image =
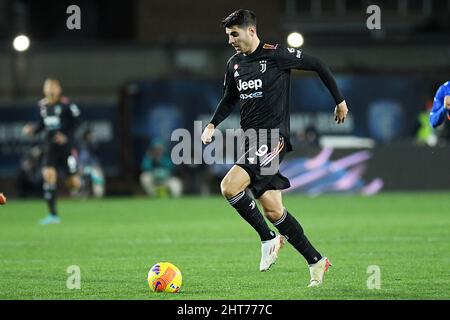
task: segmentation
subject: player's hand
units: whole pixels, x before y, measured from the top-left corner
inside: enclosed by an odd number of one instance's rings
[[[210,123],[205,128],[201,136],[201,141],[202,139],[203,144],[207,144],[211,142],[212,141],[212,137],[214,133],[215,127],[214,125]]]
[[[63,133],[59,132],[57,132],[54,137],[54,142],[60,145],[62,145],[66,143],[67,142],[67,138]]]
[[[23,127],[22,132],[25,135],[32,135],[34,132],[34,126],[30,124],[28,124]]]
[[[334,119],[338,125],[339,124],[344,123],[346,117],[348,112],[348,109],[345,100],[339,104],[335,107],[334,115],[335,117]]]
[[[445,96],[444,101],[444,105],[446,109],[450,111],[450,96]]]

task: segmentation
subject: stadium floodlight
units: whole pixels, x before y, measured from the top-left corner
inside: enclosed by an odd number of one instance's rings
[[[25,35],[20,35],[16,36],[13,42],[13,46],[16,51],[22,52],[28,50],[29,46],[30,46],[30,42],[29,38]]]
[[[303,37],[300,33],[296,32],[293,32],[289,34],[287,38],[288,45],[295,48],[301,47],[304,43],[304,39]]]

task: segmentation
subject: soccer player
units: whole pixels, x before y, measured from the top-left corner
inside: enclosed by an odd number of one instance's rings
[[[221,22],[228,37],[228,42],[236,50],[236,54],[229,59],[225,76],[223,95],[210,122],[203,131],[202,140],[204,144],[211,143],[215,128],[232,112],[236,103],[240,100],[241,129],[245,131],[252,129],[258,132],[257,140],[247,139],[242,142],[242,147],[248,152],[243,155],[245,159],[251,150],[258,156],[256,161],[250,158],[236,163],[221,181],[221,192],[228,201],[237,211],[258,233],[262,242],[261,251],[260,271],[267,271],[277,260],[279,250],[283,244],[285,239],[299,251],[307,261],[311,277],[309,287],[315,287],[322,283],[324,273],[331,265],[328,259],[316,250],[305,235],[302,227],[293,215],[283,206],[281,190],[290,187],[289,180],[278,172],[270,175],[262,171],[274,162],[281,162],[285,153],[293,150],[290,141],[289,97],[291,69],[315,71],[333,96],[336,106],[334,111],[335,121],[339,124],[344,123],[348,110],[346,104],[329,69],[319,60],[299,50],[278,45],[262,44],[257,34],[255,14],[251,11],[241,9],[232,13]],[[277,228],[282,237],[271,230],[246,188],[249,188],[262,207],[266,218]],[[260,139],[259,132],[267,132],[261,129],[275,129],[280,134],[272,136],[272,130],[264,139]],[[260,146],[258,140],[269,142]]]
[[[75,130],[79,123],[80,111],[76,104],[70,102],[68,98],[62,95],[62,89],[60,83],[57,79],[49,78],[45,80],[43,88],[44,98],[37,103],[40,109],[40,118],[37,124],[28,124],[23,128],[23,132],[28,135],[33,135],[45,130],[45,137],[43,163],[42,173],[43,177],[43,193],[48,205],[49,213],[40,223],[44,225],[60,223],[60,219],[58,216],[56,205],[58,169],[64,169],[68,175],[68,186],[72,189],[76,190],[80,188],[80,179],[77,173],[77,162],[73,148],[74,140],[73,136]]]
[[[450,80],[441,85],[438,89],[434,98],[432,110],[430,114],[430,123],[433,128],[440,126],[445,120],[447,117],[450,121]]]

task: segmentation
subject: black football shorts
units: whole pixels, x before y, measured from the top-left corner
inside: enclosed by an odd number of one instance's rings
[[[77,160],[75,154],[73,154],[72,149],[69,145],[59,145],[54,143],[46,144],[43,159],[43,167],[53,167],[57,169],[64,170],[66,174],[71,175],[78,173],[78,165]]]
[[[285,155],[287,148],[284,137],[278,134],[274,135],[269,134],[265,135],[258,134],[256,138],[247,138],[242,140],[240,155],[236,164],[245,170],[249,174],[251,181],[249,188],[256,199],[260,198],[267,190],[282,190],[290,187],[290,181],[279,172],[279,166]]]

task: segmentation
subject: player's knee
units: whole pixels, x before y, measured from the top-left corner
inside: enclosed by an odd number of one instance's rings
[[[173,177],[168,180],[167,184],[171,194],[173,197],[177,197],[181,196],[182,192],[182,184],[180,180],[177,178]]]
[[[44,168],[42,172],[44,182],[50,184],[55,184],[57,179],[57,174],[55,169],[53,168]]]
[[[69,180],[69,188],[77,190],[81,188],[81,180],[79,176],[75,175],[76,176],[71,176]]]
[[[146,185],[153,185],[154,183],[154,179],[152,174],[148,172],[142,172],[140,176],[140,178],[141,184]]]
[[[226,179],[223,179],[220,185],[222,195],[226,198],[228,199],[231,198],[243,190],[238,190],[238,188],[231,183]]]
[[[283,209],[281,208],[274,208],[268,209],[264,208],[264,214],[267,219],[271,222],[273,223],[279,220],[283,215]]]

